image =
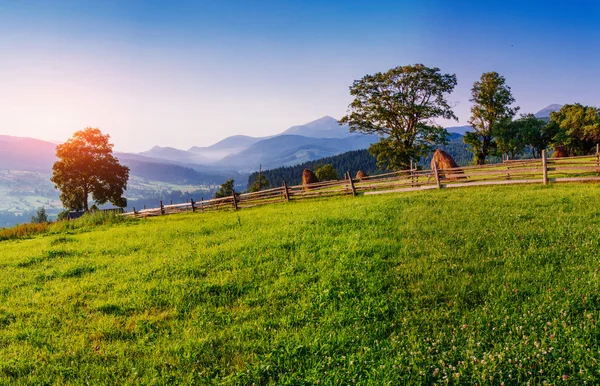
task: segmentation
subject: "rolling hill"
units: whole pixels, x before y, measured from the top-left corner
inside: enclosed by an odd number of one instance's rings
[[[308,200],[234,211],[193,213],[114,222],[92,216],[51,226],[46,233],[23,240],[0,241],[0,385],[96,384],[359,385],[488,385],[597,384],[600,353],[598,247],[600,243],[600,197],[597,184],[563,184],[548,188],[539,186],[485,187],[381,195]]]
[[[222,165],[244,171],[252,171],[257,169],[261,163],[265,169],[281,166],[289,166],[304,162],[338,154],[351,150],[366,149],[379,138],[372,136],[351,136],[343,138],[314,138],[295,135],[281,135],[258,142],[241,152],[233,155],[228,156],[219,162]]]

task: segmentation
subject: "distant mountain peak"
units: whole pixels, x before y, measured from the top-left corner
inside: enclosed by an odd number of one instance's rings
[[[279,135],[297,135],[315,138],[344,138],[352,135],[349,131],[348,126],[344,125],[340,125],[338,120],[330,116],[325,116],[305,124],[291,127]]]
[[[551,112],[559,111],[563,106],[564,105],[558,104],[550,104],[533,115],[538,118],[547,118],[549,117]]]

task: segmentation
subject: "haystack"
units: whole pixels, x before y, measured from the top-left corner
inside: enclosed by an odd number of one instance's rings
[[[356,179],[361,180],[369,176],[366,173],[361,170],[359,170],[356,175]]]
[[[437,149],[434,153],[432,158],[431,165],[431,169],[434,170],[434,164],[437,163],[438,170],[450,169],[454,168],[458,168],[458,165],[450,154],[441,149]],[[454,170],[449,172],[449,179],[448,176],[445,180],[454,181],[460,178],[464,178],[462,170]]]
[[[308,169],[304,169],[302,176],[302,185],[305,185],[319,182],[318,178],[317,177],[313,171]],[[304,190],[309,190],[309,188],[305,186]]]
[[[567,150],[562,146],[556,146],[554,149],[554,158],[560,158],[567,157],[569,156]]]

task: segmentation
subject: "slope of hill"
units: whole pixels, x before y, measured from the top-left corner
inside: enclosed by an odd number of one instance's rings
[[[56,144],[31,138],[19,137],[0,135],[0,169],[11,169],[40,172],[48,171],[56,160],[55,153]]]
[[[595,184],[534,186],[472,188],[467,194],[461,189],[297,202],[232,212],[190,213],[93,227],[93,219],[65,224],[31,240],[0,242],[0,384],[92,384],[124,384],[339,385],[354,384],[377,385],[442,384],[518,384],[597,383],[597,362],[600,358],[598,315],[600,307],[597,251],[600,235],[592,230],[600,227],[600,196]]]
[[[343,178],[346,172],[350,171],[353,178],[357,171],[361,170],[369,175],[381,172],[376,164],[376,159],[365,149],[347,152],[333,156],[306,162],[292,166],[288,166],[265,170],[262,171],[262,175],[264,175],[272,186],[280,186],[284,180],[290,185],[297,185],[301,184],[301,177],[304,169],[316,170],[317,167],[327,164],[332,164],[336,171],[339,178]],[[248,187],[250,187],[258,177],[258,172],[254,172],[248,178]]]
[[[166,147],[154,146],[152,149],[139,153],[141,155],[154,158],[182,163],[197,164],[209,163],[212,161],[204,156],[200,154],[188,151],[178,149],[170,147]]]
[[[245,171],[253,171],[261,164],[266,168],[294,165],[300,163],[353,150],[368,148],[370,144],[376,142],[378,138],[371,136],[354,136],[343,138],[313,138],[294,135],[282,135],[258,142],[241,152],[227,157],[220,161],[220,164]]]
[[[354,177],[357,171],[361,170],[369,175],[382,172],[377,166],[376,159],[371,155],[367,149],[361,149],[347,152],[294,165],[264,170],[262,173],[272,185],[279,185],[284,179],[288,184],[297,185],[301,184],[302,170],[307,169],[315,170],[319,166],[327,164],[332,164],[340,178],[349,170]],[[472,154],[467,150],[467,146],[463,141],[463,136],[455,134],[451,136],[452,141],[447,145],[439,147],[450,153],[460,166],[464,166],[470,164],[472,160]],[[431,155],[419,161],[419,166],[423,168],[430,168]],[[258,176],[258,172],[254,171],[248,178],[248,188],[252,185]]]
[[[206,147],[191,147],[188,151],[202,156],[206,158],[211,162],[217,161],[229,155],[241,152],[255,143],[270,137],[253,137],[241,135],[236,135],[234,136],[228,137],[220,141],[213,145]]]

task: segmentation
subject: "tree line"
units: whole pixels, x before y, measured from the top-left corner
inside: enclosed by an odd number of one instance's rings
[[[284,180],[290,185],[297,185],[301,184],[302,173],[304,169],[317,170],[326,165],[330,165],[338,177],[344,175],[348,170],[354,175],[358,170],[362,170],[368,174],[374,174],[382,172],[377,166],[376,159],[366,150],[357,150],[347,152],[337,155],[303,163],[292,166],[286,166],[262,171],[260,175],[274,186],[279,186]],[[248,187],[250,188],[254,185],[258,178],[259,172],[253,172],[248,179]]]
[[[370,146],[369,151],[377,160],[378,168],[393,170],[407,169],[412,161],[417,161],[431,154],[435,147],[449,144],[448,131],[435,122],[440,118],[457,120],[448,98],[457,84],[456,74],[443,74],[438,67],[430,68],[420,64],[397,67],[356,80],[350,87],[350,93],[354,98],[348,108],[348,114],[340,120],[340,124],[348,124],[351,132],[380,135],[380,141]],[[483,165],[492,157],[507,156],[512,159],[527,152],[538,158],[542,151],[552,147],[559,149],[566,155],[588,154],[600,140],[600,110],[596,107],[575,104],[563,106],[560,111],[551,113],[549,120],[538,119],[531,114],[525,114],[515,119],[520,108],[514,104],[515,100],[505,78],[496,72],[485,72],[473,85],[471,92],[471,114],[468,122],[473,130],[466,133],[463,140],[473,155],[473,163]]]

